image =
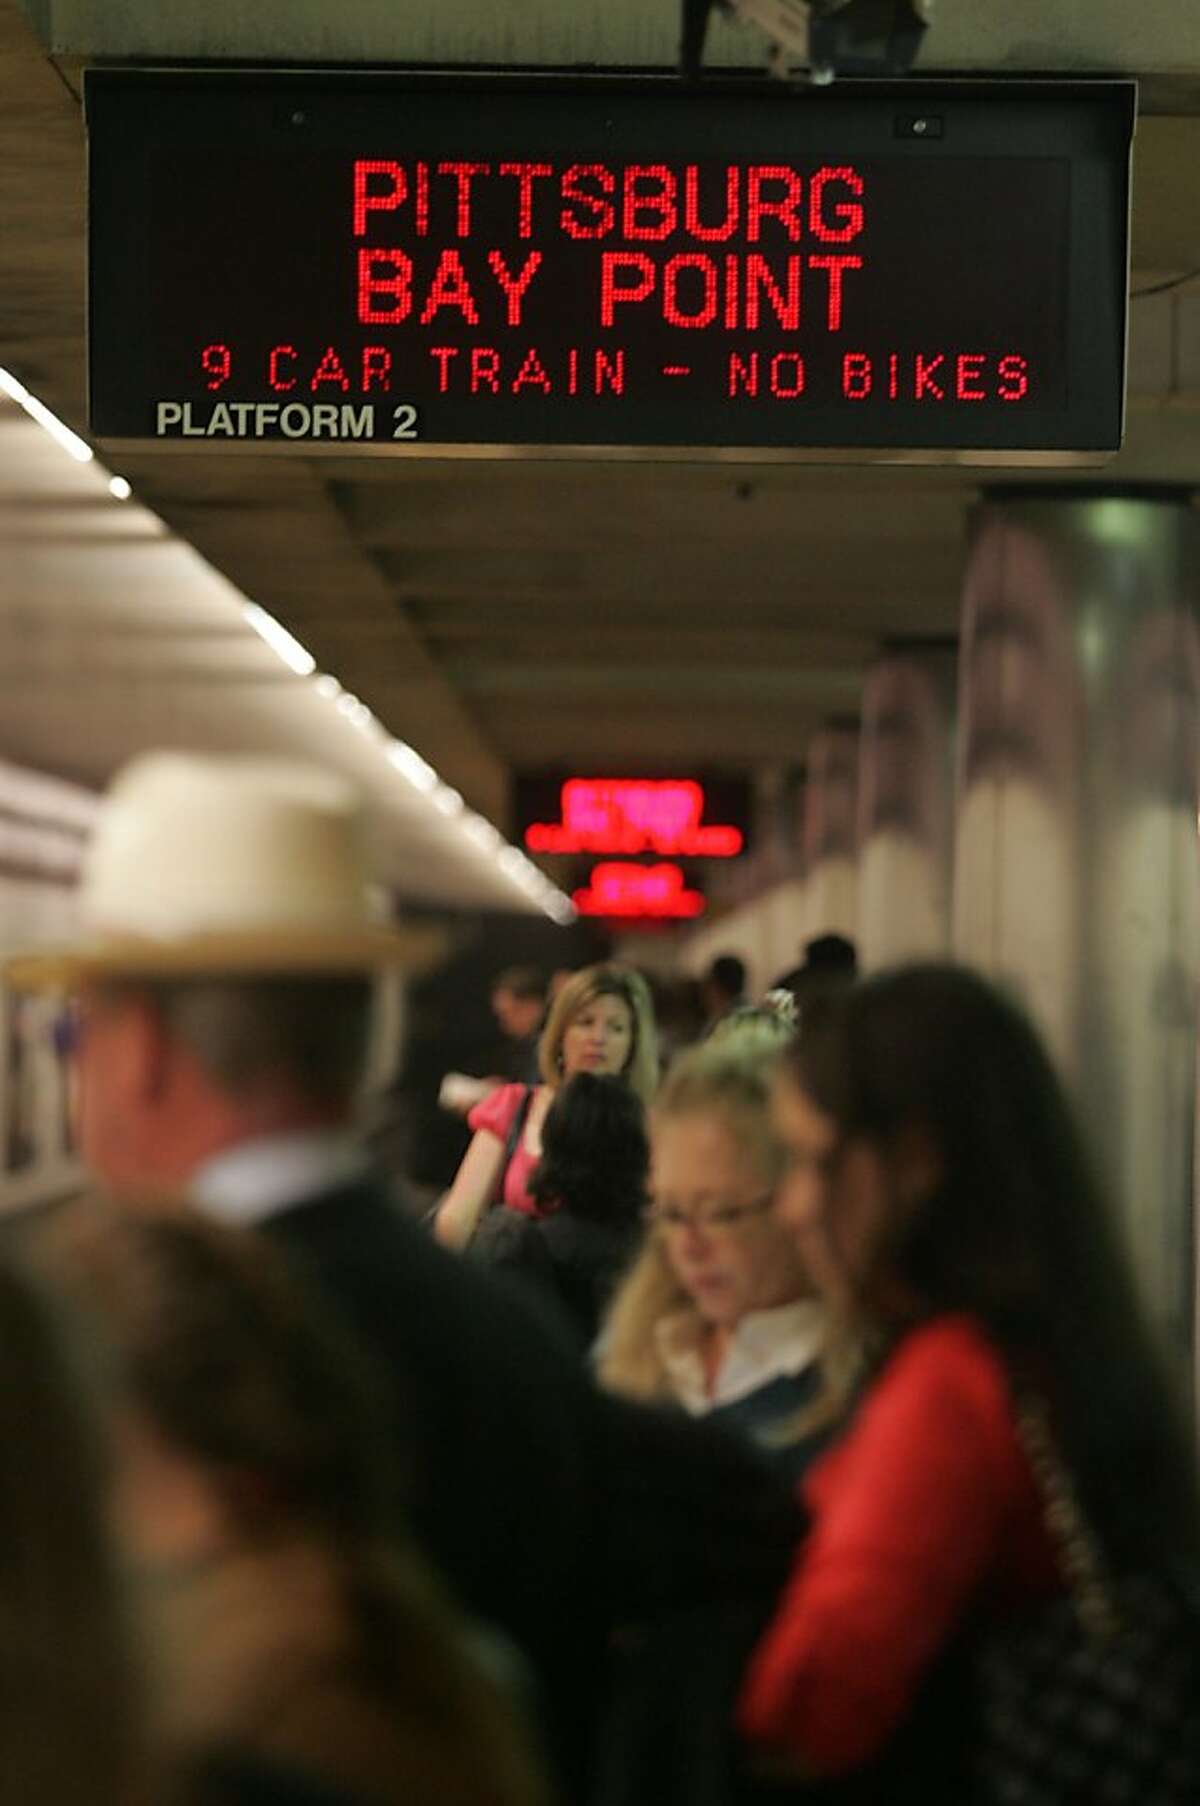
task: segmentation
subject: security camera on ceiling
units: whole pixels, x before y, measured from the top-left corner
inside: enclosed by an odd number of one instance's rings
[[[814,84],[829,84],[837,75],[876,76],[905,74],[912,67],[933,11],[934,0],[684,0],[682,70],[689,79],[699,76],[707,21],[715,2],[729,16],[764,33],[771,46],[768,66],[773,74],[789,78],[804,72]]]

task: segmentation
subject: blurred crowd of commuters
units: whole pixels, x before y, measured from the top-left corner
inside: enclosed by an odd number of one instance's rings
[[[758,1800],[982,1806],[973,1652],[999,1625],[1033,1628],[1080,1579],[1025,1431],[1034,1411],[1106,1574],[1155,1574],[1192,1601],[1200,1551],[1194,1444],[1143,1319],[1116,1231],[1056,1072],[1026,1018],[979,976],[937,965],[854,980],[852,947],[829,936],[759,1005],[733,956],[716,961],[663,1073],[649,984],[621,964],[562,974],[550,997],[525,969],[502,973],[492,997],[517,1059],[469,1104],[472,1144],[430,1223],[420,1224],[366,1157],[354,1126],[377,968],[421,951],[368,914],[357,799],[328,776],[267,762],[152,755],[113,786],[88,859],[78,944],[9,962],[11,983],[70,990],[82,1152],[103,1190],[58,1212],[0,1272],[0,1405],[7,1433],[3,1499],[7,1797],[35,1806],[85,1799],[107,1806],[551,1806],[726,1806]],[[1173,1718],[1175,1792],[1156,1775],[1144,1806],[1195,1799],[1200,1714],[1186,1730]],[[1031,1797],[1058,1806],[1109,1798],[1077,1786]]]

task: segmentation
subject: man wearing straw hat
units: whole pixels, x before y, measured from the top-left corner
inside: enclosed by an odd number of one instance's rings
[[[373,974],[411,965],[430,948],[370,917],[361,805],[354,790],[329,771],[280,760],[155,753],[138,758],[112,783],[84,866],[78,943],[8,960],[10,984],[68,991],[77,1002],[80,1141],[84,1159],[115,1195],[182,1193],[201,1211],[267,1235],[315,1280],[393,1384],[414,1529],[469,1608],[505,1630],[532,1663],[553,1742],[569,1778],[580,1775],[596,1700],[595,1668],[613,1620],[705,1597],[760,1590],[783,1576],[796,1528],[791,1500],[749,1454],[698,1424],[677,1423],[599,1395],[541,1320],[473,1270],[445,1255],[405,1219],[354,1138],[354,1107],[368,1045]]]

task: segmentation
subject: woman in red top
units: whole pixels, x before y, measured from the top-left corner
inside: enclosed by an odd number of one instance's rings
[[[647,985],[638,973],[615,964],[589,967],[573,975],[558,992],[539,1043],[539,1065],[543,1083],[532,1088],[517,1084],[499,1087],[472,1110],[468,1118],[474,1137],[435,1218],[436,1238],[451,1249],[468,1246],[486,1211],[495,1201],[528,1214],[537,1210],[527,1185],[541,1155],[541,1128],[558,1085],[580,1071],[623,1076],[643,1102],[648,1104],[658,1080],[658,1061],[652,1002]]]
[[[1028,1394],[1043,1406],[1092,1533],[1113,1570],[1196,1558],[1200,1520],[1193,1460],[1139,1313],[1125,1255],[1091,1174],[1061,1085],[1027,1021],[982,980],[956,967],[919,967],[881,976],[813,1007],[776,1083],[776,1125],[791,1162],[778,1201],[837,1320],[876,1356],[851,1429],[804,1483],[812,1523],[786,1590],[748,1668],[739,1709],[743,1732],[815,1775],[859,1774],[926,1711],[932,1676],[967,1622],[1016,1613],[1063,1586],[1040,1497],[1018,1434],[1015,1398]],[[925,1801],[959,1797],[945,1781],[920,1793]],[[902,1798],[904,1775],[892,1770],[887,1797]],[[957,1727],[943,1715],[939,1733],[950,1747]]]

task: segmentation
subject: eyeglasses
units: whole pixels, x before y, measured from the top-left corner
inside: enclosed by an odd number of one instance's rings
[[[700,1230],[712,1234],[728,1234],[736,1232],[744,1221],[767,1210],[774,1203],[775,1193],[774,1189],[757,1199],[741,1205],[714,1203],[692,1212],[672,1205],[653,1205],[643,1214],[647,1224],[667,1234],[678,1234],[688,1230]]]

